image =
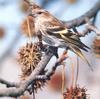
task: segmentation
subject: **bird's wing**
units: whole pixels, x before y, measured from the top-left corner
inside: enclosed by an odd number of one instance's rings
[[[87,48],[90,48],[88,47],[84,44],[83,44],[78,36],[79,35],[77,35],[68,29],[64,28],[65,27],[60,27],[60,30],[59,28],[55,29],[57,28],[52,29],[54,28],[45,29],[48,30],[46,32],[50,35],[54,36],[60,39],[62,39],[67,43],[73,44],[79,47],[79,48],[84,50],[87,51]]]
[[[89,50],[86,50],[90,48],[88,47],[83,43],[81,41],[79,37],[77,36],[79,35],[77,35],[71,31],[63,27],[59,27],[58,25],[58,28],[53,28],[55,27],[51,28],[49,27],[46,32],[50,35],[57,37],[58,39],[62,39],[67,43],[65,44],[69,45],[69,49],[70,49],[76,54],[79,56],[88,63],[88,65],[91,69],[92,70],[93,70],[91,66],[87,60],[82,53],[80,49],[85,50],[83,51],[87,51]]]

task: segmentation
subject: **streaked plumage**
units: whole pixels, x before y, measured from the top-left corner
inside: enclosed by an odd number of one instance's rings
[[[40,34],[42,35],[42,39],[51,46],[59,47],[63,47],[69,49],[79,56],[86,61],[89,65],[90,66],[89,62],[87,60],[82,53],[81,50],[87,51],[87,49],[89,49],[86,45],[82,43],[77,33],[75,33],[68,29],[67,28],[63,23],[52,15],[47,11],[42,9],[43,8],[37,7],[32,10],[32,15],[35,19],[35,30],[38,36]]]

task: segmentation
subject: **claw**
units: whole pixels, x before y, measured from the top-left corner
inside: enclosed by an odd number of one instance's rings
[[[48,46],[47,50],[48,48],[47,53],[49,52],[49,51],[53,53],[56,57],[57,58],[59,58],[58,53],[58,48],[57,47],[49,46]]]

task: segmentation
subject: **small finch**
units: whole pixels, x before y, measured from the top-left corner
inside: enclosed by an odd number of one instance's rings
[[[90,48],[88,47],[84,44],[81,41],[78,34],[71,31],[72,30],[67,29],[67,27],[59,20],[47,11],[38,6],[34,4],[33,7],[32,11],[31,16],[34,17],[35,25],[35,30],[36,34],[40,37],[41,35],[41,39],[51,46],[60,48],[64,48],[68,49],[72,51],[79,56],[88,63],[91,69],[92,69],[91,65],[89,63],[82,53],[81,50],[87,51],[89,50],[86,50]]]

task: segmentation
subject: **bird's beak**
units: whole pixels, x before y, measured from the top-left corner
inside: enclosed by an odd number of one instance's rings
[[[33,17],[34,15],[31,13],[29,13],[29,16]]]
[[[29,16],[34,17],[34,18],[38,15],[30,13]]]

